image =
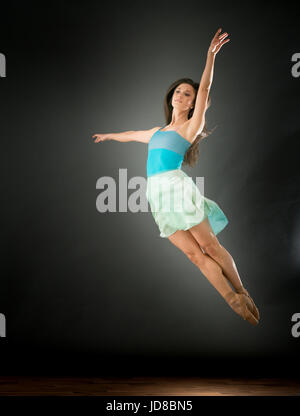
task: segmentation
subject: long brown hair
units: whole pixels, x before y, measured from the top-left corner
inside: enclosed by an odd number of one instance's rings
[[[195,92],[195,98],[193,104],[193,108],[189,110],[188,117],[189,120],[192,116],[194,111],[195,102],[199,86],[199,83],[194,82],[191,78],[182,78],[173,82],[169,87],[164,98],[164,110],[165,114],[166,124],[167,125],[171,122],[172,118],[172,113],[173,109],[172,104],[172,97],[175,89],[182,83],[188,83],[194,88]],[[195,139],[191,145],[187,150],[185,154],[184,159],[182,163],[184,165],[188,165],[192,167],[196,164],[199,156],[199,142],[206,137],[211,134],[214,129],[210,130],[207,128],[206,121],[204,127],[202,131]],[[211,98],[209,94],[207,102],[207,109],[211,104]]]

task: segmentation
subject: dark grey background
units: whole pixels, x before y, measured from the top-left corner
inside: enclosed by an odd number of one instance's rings
[[[2,15],[0,50],[7,58],[7,78],[0,78],[2,166],[1,266],[0,312],[6,315],[7,337],[0,340],[2,374],[179,374],[298,375],[300,338],[291,336],[291,316],[300,310],[299,293],[300,289],[299,112],[299,78],[293,78],[291,56],[300,51],[297,13],[292,4],[205,2],[192,0],[188,2],[164,1],[155,2],[127,1],[108,2],[105,7],[98,1],[11,2]],[[207,113],[208,127],[217,129],[201,147],[200,158],[195,168],[182,167],[193,178],[205,176],[205,195],[219,204],[229,219],[229,224],[217,237],[233,256],[244,284],[255,300],[261,312],[261,323],[255,328],[236,315],[196,267],[166,239],[162,239],[150,211],[101,213],[96,210],[97,178],[111,176],[118,182],[119,169],[127,169],[128,179],[137,176],[146,178],[147,145],[135,142],[123,143],[112,141],[94,144],[92,134],[145,129],[164,125],[163,98],[168,86],[179,77],[190,77],[199,83],[204,68],[207,48],[218,27],[228,32],[231,40],[217,55],[212,90],[212,104]]]

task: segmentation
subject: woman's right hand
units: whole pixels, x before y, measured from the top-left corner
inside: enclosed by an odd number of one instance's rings
[[[101,141],[109,140],[109,134],[96,134],[91,137],[96,139],[95,140],[94,143],[97,143]]]

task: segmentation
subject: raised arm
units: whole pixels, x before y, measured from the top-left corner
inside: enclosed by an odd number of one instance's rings
[[[155,127],[153,128],[148,130],[134,131],[128,131],[117,133],[96,134],[92,136],[95,140],[94,143],[103,142],[101,141],[110,140],[115,140],[121,142],[127,142],[134,141],[146,143],[149,143],[150,140],[155,131],[159,129],[159,127]]]
[[[224,39],[228,36],[227,32],[220,34],[222,29],[220,28],[216,33],[212,40],[208,50],[205,68],[200,81],[199,88],[197,93],[193,115],[190,120],[189,126],[189,130],[192,135],[200,134],[202,131],[205,124],[205,114],[207,107],[207,103],[211,86],[212,84],[214,67],[215,57],[218,52],[222,46],[231,39]]]

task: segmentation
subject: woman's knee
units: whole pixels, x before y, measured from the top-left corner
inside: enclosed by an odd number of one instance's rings
[[[209,240],[207,243],[204,244],[203,248],[205,252],[206,253],[212,257],[217,257],[222,249],[222,245],[219,242],[217,238]]]
[[[198,266],[202,266],[204,265],[206,260],[205,256],[202,251],[200,247],[196,247],[191,250],[186,251],[185,253],[189,260]]]

